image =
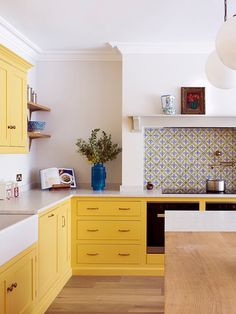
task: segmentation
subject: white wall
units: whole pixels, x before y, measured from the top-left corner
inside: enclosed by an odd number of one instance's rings
[[[177,113],[180,113],[180,87],[197,86],[206,86],[206,114],[227,115],[236,115],[236,89],[228,90],[223,90],[215,88],[208,82],[204,71],[206,60],[209,55],[199,54],[123,54],[122,85],[123,92],[122,99],[123,106],[122,111],[123,118],[122,129],[122,145],[123,149],[122,156],[122,188],[125,189],[138,186],[142,189],[143,183],[143,133],[135,133],[131,132],[130,122],[126,117],[130,115],[140,115],[157,114],[162,113],[160,96],[164,94],[173,94],[176,98]]]
[[[32,148],[29,154],[0,154],[0,180],[10,181],[15,181],[17,172],[23,174],[23,180],[19,185],[21,186],[21,190],[26,190],[31,187],[29,186],[34,183],[36,179],[35,176],[35,150],[36,149]],[[36,75],[37,71],[36,67],[31,68],[33,69],[29,69],[28,84],[36,89]]]
[[[78,138],[82,138],[87,139],[94,128],[100,128],[107,132],[112,134],[112,138],[115,143],[121,143],[121,69],[121,62],[82,62],[78,61],[50,62],[38,62],[38,79],[37,83],[38,99],[40,103],[51,108],[51,113],[44,112],[36,114],[37,118],[47,121],[45,132],[51,134],[51,138],[47,139],[37,140],[37,145],[36,149],[37,155],[36,160],[37,168],[40,169],[51,167],[71,167],[75,169],[77,180],[80,183],[90,183],[90,170],[91,166],[86,159],[77,153],[75,143]],[[107,163],[107,183],[121,183],[121,155],[115,160]],[[32,145],[36,145],[36,141]]]

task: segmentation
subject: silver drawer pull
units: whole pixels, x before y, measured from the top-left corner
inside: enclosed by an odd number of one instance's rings
[[[96,207],[89,207],[91,208],[87,208],[87,210],[98,210],[100,208]]]
[[[120,229],[117,231],[122,232],[130,232],[130,229]]]
[[[87,229],[88,232],[95,232],[99,231],[99,229]]]
[[[96,256],[100,254],[97,253],[87,253],[88,256]]]
[[[130,208],[127,208],[123,207],[125,208],[120,207],[119,210],[130,210]]]
[[[157,213],[157,218],[165,218],[165,214],[163,213],[161,214],[160,212],[158,215]]]
[[[130,256],[130,253],[118,253],[119,256]]]

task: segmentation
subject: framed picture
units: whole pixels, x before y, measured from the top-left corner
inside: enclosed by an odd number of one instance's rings
[[[65,184],[69,184],[70,182],[71,187],[74,188],[76,187],[76,183],[74,171],[72,168],[58,168],[59,177],[60,181],[60,183]]]
[[[205,114],[205,87],[181,87],[181,114]]]

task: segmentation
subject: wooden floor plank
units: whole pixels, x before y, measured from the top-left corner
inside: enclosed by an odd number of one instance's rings
[[[166,232],[165,263],[165,314],[171,314],[232,314],[236,313],[236,232]]]
[[[49,314],[61,313],[72,314],[122,314],[126,313],[131,314],[164,314],[164,277],[148,276],[73,276],[68,282],[58,296],[51,305],[46,313]]]

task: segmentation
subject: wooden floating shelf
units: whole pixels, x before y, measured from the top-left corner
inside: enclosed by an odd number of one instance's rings
[[[132,121],[132,130],[137,132],[141,132],[144,127],[159,127],[157,128],[164,127],[236,127],[236,116],[227,116],[205,115],[199,115],[195,114],[191,115],[182,114],[170,115],[159,114],[155,115],[134,115],[129,117]]]
[[[29,149],[31,148],[32,140],[35,139],[49,138],[52,137],[48,134],[39,133],[35,132],[28,132],[29,142]]]
[[[29,111],[29,117],[30,121],[31,119],[32,112],[39,111],[44,111],[49,112],[52,110],[48,107],[44,106],[37,103],[31,102],[27,102],[27,106]],[[48,134],[46,134],[38,132],[28,132],[29,142],[29,149],[31,148],[32,140],[35,139],[45,138],[49,138],[52,137]]]
[[[36,103],[30,102],[27,103],[28,107],[28,108],[31,112],[36,111],[46,111],[50,112],[51,110],[50,108]]]
[[[35,132],[28,132],[28,135],[30,139],[43,138],[50,138],[51,136],[52,135],[40,133],[38,132],[39,133]]]

